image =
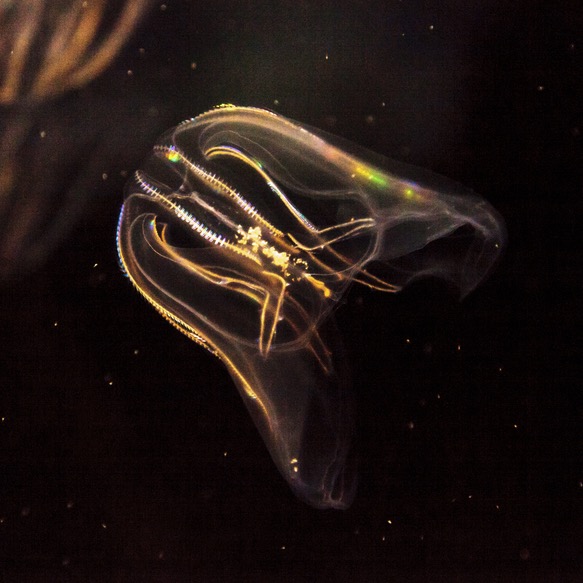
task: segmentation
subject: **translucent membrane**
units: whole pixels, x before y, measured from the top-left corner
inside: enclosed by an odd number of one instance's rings
[[[502,219],[486,201],[439,177],[392,162],[338,138],[262,109],[222,106],[183,123],[164,135],[128,186],[118,226],[118,249],[123,267],[139,291],[177,328],[224,361],[279,469],[296,494],[314,507],[346,508],[355,494],[356,471],[351,450],[352,423],[349,376],[331,313],[352,281],[385,292],[395,292],[412,279],[429,275],[447,278],[465,295],[481,281],[498,258],[506,239]]]

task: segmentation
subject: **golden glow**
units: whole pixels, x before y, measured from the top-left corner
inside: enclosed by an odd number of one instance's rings
[[[12,2],[0,2],[0,104],[10,104],[20,100],[38,102],[71,89],[81,87],[96,77],[111,63],[146,12],[152,4],[151,0],[122,0],[118,3],[107,0],[93,0],[85,2],[77,0],[28,0]],[[117,13],[110,26],[103,25],[111,16],[112,10]],[[47,39],[39,50],[37,42],[41,35]]]
[[[361,149],[358,156],[301,125],[264,110],[225,105],[183,123],[164,136],[128,187],[118,226],[117,242],[121,264],[136,288],[170,323],[225,363],[280,471],[297,494],[314,506],[346,508],[354,495],[354,473],[348,461],[352,431],[345,364],[340,343],[329,317],[351,283],[359,283],[383,292],[396,292],[411,279],[428,273],[458,280],[464,292],[478,283],[499,253],[493,243],[503,245],[503,229],[495,212],[477,197],[467,199],[416,186],[415,176],[401,177],[367,163]],[[457,256],[431,254],[426,262],[419,253],[431,241],[447,236],[463,225],[471,225],[477,233],[466,249],[456,246]],[[364,268],[370,263],[381,269],[373,274]]]
[[[94,79],[109,66],[152,4],[152,0],[0,0],[0,107],[2,114],[0,137],[0,224],[4,225],[0,248],[0,281],[10,280],[36,268],[53,249],[76,219],[92,188],[88,177],[97,172],[103,162],[96,166],[98,157],[103,160],[116,155],[108,141],[111,137],[96,120],[86,124],[81,113],[93,117],[90,103],[98,103],[102,98],[95,95],[73,98],[57,107],[45,107],[45,103],[73,89],[79,89]],[[66,138],[74,125],[86,136],[79,140]],[[81,108],[72,105],[81,103],[86,97],[90,100]],[[95,137],[88,137],[87,132],[95,132]],[[85,142],[93,144],[89,149],[84,146]],[[103,171],[102,178],[107,180],[107,173]]]

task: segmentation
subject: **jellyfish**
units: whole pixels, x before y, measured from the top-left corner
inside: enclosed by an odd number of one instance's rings
[[[1,2],[0,7],[0,105],[8,105],[18,102],[39,102],[72,89],[84,86],[107,68],[152,4],[151,0],[130,0],[114,3],[107,0],[93,0],[89,2],[80,2],[76,0],[31,0],[27,2]]]
[[[83,210],[90,187],[102,173],[96,158],[106,151],[105,144],[91,143],[93,129],[73,127],[76,122],[70,107],[61,109],[53,101],[71,90],[82,88],[107,68],[145,15],[152,4],[151,0],[130,0],[118,2],[99,0],[84,2],[73,0],[29,0],[25,2],[9,1],[0,2],[0,166],[0,220],[4,228],[0,239],[0,282],[30,271],[40,264],[73,224]],[[89,146],[71,146],[72,137],[79,128]],[[79,157],[77,169],[71,166],[74,159]],[[43,106],[50,100],[53,108]]]
[[[224,105],[188,120],[163,135],[127,186],[117,230],[117,245],[121,266],[138,291],[176,328],[222,361],[227,368],[278,468],[298,497],[317,508],[348,508],[354,497],[358,477],[351,438],[353,431],[349,372],[333,313],[351,284],[393,294],[418,277],[435,276],[451,281],[464,297],[484,279],[498,259],[505,242],[504,222],[487,201],[443,178],[392,161],[335,136],[262,109]]]

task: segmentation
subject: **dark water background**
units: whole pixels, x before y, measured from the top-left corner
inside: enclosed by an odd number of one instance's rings
[[[47,105],[52,111],[71,112],[72,140],[88,130],[113,141],[115,156],[104,156],[104,179],[94,183],[89,208],[65,241],[41,269],[0,289],[0,580],[5,581],[302,581],[583,582],[583,488],[581,358],[583,107],[583,12],[578,2],[388,2],[234,1],[194,2],[168,0],[165,11],[157,8],[107,73],[87,87]],[[510,240],[504,259],[488,281],[461,304],[439,283],[421,282],[394,297],[354,289],[336,314],[354,367],[362,480],[354,505],[346,512],[313,510],[295,499],[275,468],[222,364],[173,330],[139,296],[119,271],[115,249],[115,227],[126,175],[137,167],[160,132],[221,102],[264,107],[343,136],[379,153],[442,173],[482,193],[506,219]]]

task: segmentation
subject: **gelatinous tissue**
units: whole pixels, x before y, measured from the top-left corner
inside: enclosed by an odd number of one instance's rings
[[[185,122],[163,135],[128,185],[118,227],[117,242],[122,266],[135,286],[170,323],[220,359],[228,369],[279,470],[298,497],[318,508],[347,508],[353,500],[356,486],[356,466],[351,445],[352,428],[349,370],[331,313],[352,282],[381,291],[396,292],[416,277],[438,276],[455,284],[463,297],[481,282],[498,259],[505,242],[504,222],[484,199],[443,178],[386,159],[342,139],[268,111],[249,107],[221,106]]]

